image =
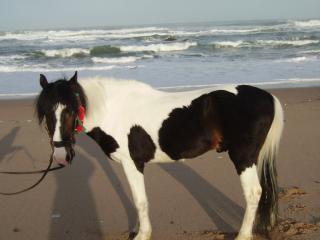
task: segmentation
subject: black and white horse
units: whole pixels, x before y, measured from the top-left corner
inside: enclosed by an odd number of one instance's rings
[[[70,80],[62,79],[49,83],[44,75],[40,75],[40,83],[43,88],[35,103],[40,125],[45,120],[53,149],[53,157],[59,163],[65,165],[73,159],[74,155],[75,133],[83,128],[86,129],[86,134],[95,140],[110,159],[121,163],[130,185],[138,215],[138,219],[135,229],[135,240],[145,240],[151,238],[151,226],[149,218],[148,203],[145,188],[143,171],[146,163],[159,162],[173,162],[184,159],[193,158],[213,149],[219,152],[228,151],[230,157],[240,178],[246,202],[246,209],[241,228],[236,240],[251,239],[253,226],[256,218],[256,226],[265,232],[275,227],[277,216],[277,188],[275,159],[283,126],[283,113],[282,108],[277,98],[265,91],[255,87],[243,85],[237,86],[224,86],[184,92],[165,92],[154,89],[148,85],[132,80],[118,80],[102,78],[95,78],[78,81],[76,73]]]

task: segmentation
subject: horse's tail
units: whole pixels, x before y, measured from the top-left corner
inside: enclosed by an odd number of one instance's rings
[[[274,108],[274,117],[270,128],[264,143],[260,151],[258,159],[258,171],[260,179],[260,183],[262,188],[262,193],[258,208],[256,226],[260,232],[265,233],[269,231],[275,226],[277,222],[278,200],[278,192],[277,177],[276,164],[275,160],[278,150],[278,148],[283,128],[284,119],[283,116],[283,111],[280,103],[278,99],[273,96]]]

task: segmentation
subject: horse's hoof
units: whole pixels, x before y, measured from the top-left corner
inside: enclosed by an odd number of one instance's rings
[[[136,237],[134,236],[137,236],[137,233],[135,232],[130,232],[128,238],[128,240],[132,240]]]
[[[253,239],[252,236],[248,235],[239,235],[234,239],[237,240],[252,240]]]

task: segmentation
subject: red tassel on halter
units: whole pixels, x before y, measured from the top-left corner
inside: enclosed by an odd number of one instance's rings
[[[83,121],[84,123],[85,109],[81,104],[79,107],[79,112],[78,121],[81,121],[79,122],[78,123],[75,130],[77,133],[81,133],[83,130],[84,132]]]

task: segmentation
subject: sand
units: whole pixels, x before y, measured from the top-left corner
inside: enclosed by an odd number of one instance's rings
[[[134,225],[136,216],[128,184],[120,165],[106,159],[99,147],[85,135],[79,135],[77,139],[76,156],[71,166],[63,170],[49,174],[43,183],[33,190],[20,195],[8,197],[0,196],[0,239],[31,239],[35,240],[56,239],[96,240],[101,239],[126,239],[128,229]],[[232,164],[227,155],[210,152],[198,158],[175,164],[151,164],[145,169],[146,185],[150,206],[150,215],[153,228],[153,239],[233,239],[240,226],[244,209],[244,202],[238,177]],[[284,107],[286,123],[278,161],[279,186],[282,190],[280,202],[281,224],[273,234],[273,239],[320,239],[320,120],[320,88],[307,88],[303,89],[287,89],[271,90],[280,99]],[[26,99],[22,100],[0,100],[0,170],[32,170],[46,167],[50,153],[49,141],[45,131],[39,127],[34,117],[33,100]],[[0,176],[0,191],[14,191],[32,184],[40,176]]]

